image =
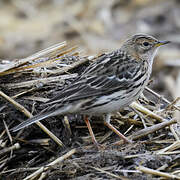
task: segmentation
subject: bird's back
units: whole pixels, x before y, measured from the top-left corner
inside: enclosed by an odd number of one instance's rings
[[[133,36],[124,43],[120,49],[111,53],[102,55],[93,63],[74,81],[56,96],[46,103],[48,107],[39,114],[15,127],[13,130],[16,131],[33,123],[38,121],[52,116],[61,115],[72,113],[77,113],[94,115],[101,114],[108,114],[126,106],[139,97],[139,96],[144,89],[148,82],[151,72],[153,60],[159,46],[169,43],[169,41],[159,41],[155,38],[151,36],[142,34],[138,34]]]
[[[48,111],[51,109],[57,109],[66,104],[72,103],[76,104],[81,103],[81,108],[79,108],[79,112],[84,113],[92,112],[93,111],[99,113],[103,113],[107,111],[116,111],[122,107],[132,102],[134,98],[134,96],[138,96],[141,88],[147,81],[146,76],[147,69],[145,68],[144,61],[138,61],[126,52],[119,49],[111,53],[102,55],[84,71],[81,76],[77,78],[74,82],[63,90],[46,104],[49,106]],[[104,108],[108,105],[112,104],[109,108]],[[100,111],[98,107],[101,107],[101,109],[105,109]],[[84,103],[81,102],[84,101]]]

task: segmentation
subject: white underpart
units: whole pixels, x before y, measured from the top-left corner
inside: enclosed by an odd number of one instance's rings
[[[87,111],[87,113],[99,114],[115,112],[119,111],[122,108],[130,104],[134,99],[134,93],[136,93],[141,89],[139,88],[138,88],[126,96],[127,95],[126,90],[121,91],[113,93],[113,94],[107,96],[103,96],[98,99],[94,105],[102,104],[107,102],[107,101],[110,103],[96,107],[93,108]],[[118,98],[119,100],[114,101],[113,98]],[[125,95],[125,98],[121,99],[121,97],[124,97]]]
[[[95,107],[86,111],[85,113],[92,113],[97,115],[100,114],[104,113],[107,114],[112,112],[116,112],[132,103],[133,101],[139,97],[139,96],[143,91],[148,82],[149,79],[152,71],[152,65],[155,54],[156,56],[157,49],[155,49],[144,57],[142,58],[148,58],[147,63],[148,61],[149,65],[146,74],[147,72],[147,76],[144,76],[135,83],[138,84],[143,81],[145,80],[144,84],[141,86],[135,89],[131,92],[127,94],[126,90],[122,90],[118,92],[114,92],[113,94],[107,96],[103,96],[98,99],[93,105],[99,105],[108,102],[107,104]],[[108,78],[111,79],[115,78],[115,76],[112,76]],[[111,100],[114,98],[118,98],[120,100]],[[138,76],[143,72],[139,71],[138,74]],[[124,78],[119,81],[123,81],[127,79]],[[145,79],[146,77],[146,81]],[[135,95],[136,93],[136,97]]]
[[[146,61],[149,63],[149,69],[148,67],[149,72],[147,72],[151,74],[152,70],[152,66],[154,58],[156,54],[159,47],[158,47],[154,50],[153,48],[153,51],[149,51],[148,54],[148,59],[150,59]]]

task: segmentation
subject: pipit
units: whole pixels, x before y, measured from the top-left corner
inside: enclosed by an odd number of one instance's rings
[[[11,130],[17,131],[38,121],[51,117],[59,115],[74,114],[78,113],[84,115],[87,126],[93,141],[97,145],[98,145],[87,116],[95,116],[104,115],[104,124],[113,131],[126,142],[130,141],[114,127],[110,123],[111,114],[129,105],[135,100],[137,99],[144,89],[148,82],[151,74],[153,60],[159,46],[169,43],[169,41],[160,41],[151,36],[143,34],[138,34],[133,36],[124,43],[120,49],[107,54],[102,55],[84,71],[79,77],[56,96],[46,103],[48,107],[40,113],[16,126]]]

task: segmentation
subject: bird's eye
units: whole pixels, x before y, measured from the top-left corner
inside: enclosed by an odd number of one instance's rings
[[[149,46],[149,42],[144,42],[143,45],[145,46]]]

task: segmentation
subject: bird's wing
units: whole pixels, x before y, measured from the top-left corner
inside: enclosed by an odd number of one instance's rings
[[[33,123],[46,118],[67,112],[68,112],[69,108],[68,103],[74,102],[79,100],[88,99],[92,100],[102,96],[105,96],[113,93],[114,92],[133,89],[137,85],[136,81],[137,83],[141,79],[143,74],[145,73],[145,68],[143,71],[142,65],[140,61],[139,62],[126,55],[126,53],[119,51],[106,55],[104,55],[97,59],[91,66],[87,68],[83,74],[74,81],[71,85],[67,87],[56,96],[44,105],[51,105],[46,108],[39,114],[32,118],[20,124],[11,130],[16,131],[25,127]]]
[[[134,79],[142,76],[143,72],[142,71],[142,64],[129,56],[124,52],[119,50],[114,52],[110,54],[104,55],[100,57],[90,66],[86,69],[84,73],[69,86],[48,102],[45,104],[49,105],[53,104],[69,102],[79,100],[90,97],[95,98],[100,96],[107,95],[115,91],[125,90],[129,88],[135,84]]]

